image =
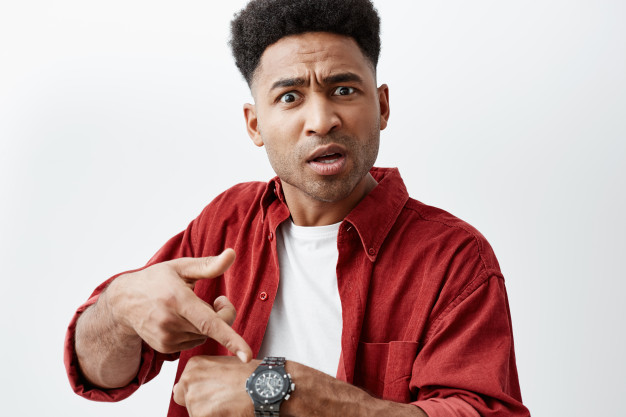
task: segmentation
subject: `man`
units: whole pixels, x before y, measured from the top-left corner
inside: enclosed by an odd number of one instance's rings
[[[375,84],[379,48],[379,18],[369,0],[254,0],[233,20],[231,43],[236,62],[251,89],[255,104],[244,104],[245,125],[254,144],[264,146],[277,177],[268,183],[239,184],[215,198],[186,230],[168,241],[143,269],[120,274],[99,286],[71,323],[66,341],[66,364],[73,389],[90,400],[120,401],[158,373],[163,360],[180,360],[168,416],[338,415],[447,416],[527,416],[518,387],[509,312],[502,274],[489,245],[475,229],[445,212],[410,199],[397,170],[373,168],[378,151],[380,131],[386,128],[390,114],[388,86]]]

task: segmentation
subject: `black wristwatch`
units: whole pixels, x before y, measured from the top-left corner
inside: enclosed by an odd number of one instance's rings
[[[265,357],[262,362],[246,381],[246,390],[250,396],[253,402],[255,410],[255,417],[278,417],[281,403],[285,400],[288,400],[291,392],[295,391],[295,385],[291,379],[291,375],[287,373],[284,367],[285,363],[285,357]]]

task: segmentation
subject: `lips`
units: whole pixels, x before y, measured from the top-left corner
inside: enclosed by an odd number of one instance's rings
[[[310,168],[319,175],[337,175],[344,169],[346,162],[346,151],[341,145],[331,144],[317,148],[310,156],[307,161]]]
[[[338,159],[342,157],[342,154],[338,153],[334,153],[330,154],[327,154],[314,159],[315,162],[330,164],[337,161]]]
[[[310,162],[314,161],[321,162],[325,160],[331,160],[334,158],[345,156],[346,152],[342,146],[335,144],[331,144],[317,147],[314,152],[308,157],[307,161]]]

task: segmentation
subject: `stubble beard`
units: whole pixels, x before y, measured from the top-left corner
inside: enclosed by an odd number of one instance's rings
[[[265,141],[266,150],[271,166],[282,182],[291,185],[315,200],[328,203],[340,201],[348,197],[368,173],[375,162],[378,154],[380,133],[379,124],[369,134],[365,142],[348,135],[330,134],[323,137],[314,137],[309,141],[296,149],[295,154],[285,155],[274,152],[273,148]],[[349,161],[346,162],[353,165],[347,167],[347,171],[338,176],[326,176],[316,175],[306,164],[306,159],[316,148],[331,143],[340,144],[348,150]]]

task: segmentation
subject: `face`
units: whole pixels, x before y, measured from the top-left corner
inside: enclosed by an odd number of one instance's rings
[[[323,32],[317,32],[285,37],[265,50],[252,84],[255,105],[245,105],[244,110],[249,134],[256,145],[265,147],[271,165],[283,184],[285,195],[331,203],[346,199],[364,187],[378,153],[380,131],[386,127],[389,110],[387,85],[377,88],[373,67],[352,38]]]

